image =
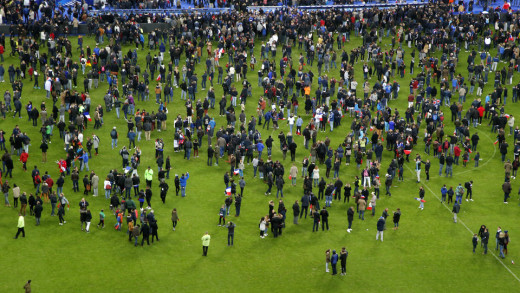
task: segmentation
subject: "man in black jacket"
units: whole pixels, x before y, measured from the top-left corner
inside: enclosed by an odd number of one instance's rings
[[[327,230],[329,230],[328,219],[329,214],[325,206],[320,212],[322,223],[322,231],[326,230],[325,229],[325,225],[327,226]]]
[[[140,234],[144,235],[143,236],[141,243],[141,246],[145,245],[144,244],[145,239],[147,243],[149,245],[150,245],[149,240],[150,226],[149,228],[148,223],[145,219],[141,228]]]
[[[310,195],[306,194],[302,196],[301,201],[301,208],[299,217],[301,218],[305,211],[305,218],[306,220],[307,212],[307,211],[309,207],[310,199]]]
[[[293,211],[294,219],[294,224],[298,225],[298,217],[300,214],[300,207],[298,203],[298,200],[296,200],[292,207]]]

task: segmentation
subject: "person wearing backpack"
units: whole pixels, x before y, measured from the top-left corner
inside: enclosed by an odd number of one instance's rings
[[[462,197],[464,193],[464,189],[461,184],[460,182],[459,184],[456,188],[455,193],[456,197],[455,201],[459,203],[460,205],[462,202]]]
[[[112,144],[111,145],[113,150],[115,146],[116,147],[117,147],[118,135],[117,131],[115,125],[110,133],[110,135],[112,140]]]

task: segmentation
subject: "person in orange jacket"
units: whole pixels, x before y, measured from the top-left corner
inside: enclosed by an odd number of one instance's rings
[[[26,171],[27,171],[27,167],[26,165],[28,158],[29,154],[24,151],[26,150],[22,150],[22,152],[20,156],[20,160],[23,164],[23,170]]]

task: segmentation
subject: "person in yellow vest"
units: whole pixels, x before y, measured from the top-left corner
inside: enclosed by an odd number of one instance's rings
[[[151,188],[151,186],[153,178],[153,171],[149,165],[148,167],[145,171],[145,175],[144,175],[146,182],[146,186],[147,186]]]
[[[207,232],[202,236],[201,241],[202,239],[203,252],[203,256],[207,256],[208,249],[210,244],[210,240],[211,238],[208,232]]]
[[[14,239],[17,239],[20,233],[22,233],[22,237],[26,238],[25,237],[25,229],[24,231],[25,223],[24,217],[20,212],[19,214],[18,223],[17,228],[18,226],[18,230]]]

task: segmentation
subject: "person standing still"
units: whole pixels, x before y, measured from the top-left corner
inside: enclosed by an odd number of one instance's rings
[[[379,236],[381,236],[381,242],[383,242],[383,236],[385,224],[385,220],[384,217],[381,216],[378,220],[377,222],[377,226],[376,241],[378,240]]]
[[[294,219],[293,223],[297,225],[298,224],[298,220],[300,212],[300,207],[298,203],[298,200],[296,200],[292,207],[293,211]]]
[[[476,248],[478,244],[478,238],[477,234],[474,234],[472,238],[473,252],[474,254],[476,249]]]
[[[207,256],[208,249],[210,244],[210,241],[211,237],[207,231],[202,237],[201,240],[202,240],[203,252],[203,256]]]
[[[337,275],[337,269],[338,255],[334,249],[332,252],[331,262],[332,268],[332,275]]]
[[[236,225],[232,222],[230,221],[226,227],[228,228],[228,246],[233,246],[234,238],[234,232]]]
[[[22,233],[22,237],[26,238],[25,237],[25,229],[24,231],[25,223],[24,217],[20,212],[19,214],[18,223],[17,228],[18,226],[18,230],[14,239],[17,239],[20,233]]]
[[[345,247],[343,247],[341,252],[340,255],[341,271],[342,272],[341,275],[346,275],[346,265],[348,254],[348,253]]]

